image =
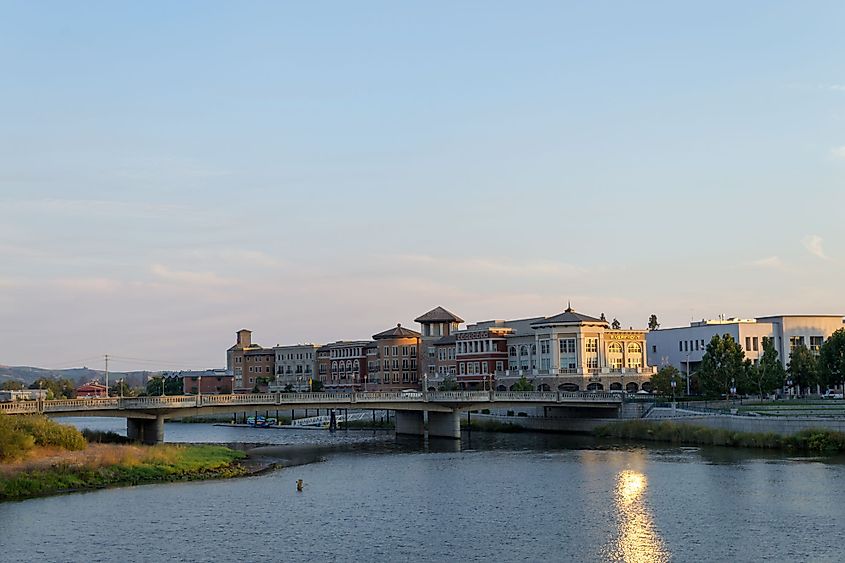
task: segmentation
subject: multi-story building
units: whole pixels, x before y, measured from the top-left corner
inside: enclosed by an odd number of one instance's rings
[[[236,392],[249,392],[264,381],[273,379],[274,374],[275,354],[273,349],[266,349],[257,344],[251,342],[251,330],[243,329],[236,332],[236,344],[227,350],[227,371],[234,376],[234,388]]]
[[[362,390],[367,377],[367,351],[370,341],[340,341],[324,345],[317,349],[317,364],[318,376],[326,390],[341,391],[357,391]]]
[[[294,345],[278,346],[274,347],[275,357],[275,367],[276,377],[275,381],[270,387],[271,392],[285,391],[304,392],[309,390],[310,382],[317,372],[317,350],[321,347],[315,344],[307,343]]]
[[[708,344],[713,336],[730,335],[743,348],[746,357],[757,363],[763,354],[763,338],[772,338],[781,363],[786,367],[792,350],[802,344],[817,353],[821,345],[835,330],[843,327],[843,315],[776,315],[750,319],[724,318],[705,320],[691,322],[689,326],[654,330],[647,334],[648,364],[659,366],[671,365],[686,373],[692,373],[699,367]]]
[[[439,347],[443,345],[442,339],[447,339],[458,330],[463,319],[439,306],[415,319],[421,326],[421,331],[420,375],[425,374],[429,383],[435,384],[443,378],[438,367],[449,367],[440,365],[440,360],[438,354]]]
[[[447,378],[457,379],[456,336],[454,333],[436,340],[433,345],[435,352],[435,376],[428,376],[428,390],[436,390],[436,384]]]
[[[234,390],[234,376],[224,370],[209,369],[202,371],[182,371],[178,373],[182,380],[182,388],[184,394],[231,394]]]
[[[375,346],[369,348],[370,352],[368,368],[373,367],[377,370],[368,372],[367,384],[367,390],[394,391],[409,388],[417,389],[421,387],[420,360],[421,345],[422,341],[420,333],[403,327],[399,324],[393,328],[373,335]]]
[[[459,383],[465,388],[484,388],[491,378],[497,390],[509,390],[523,376],[536,388],[543,391],[608,390],[623,390],[635,392],[642,388],[649,390],[654,369],[648,366],[645,356],[645,330],[628,330],[612,329],[606,320],[577,313],[570,306],[563,313],[549,317],[540,317],[508,321],[497,320],[478,323],[456,333],[456,351]]]

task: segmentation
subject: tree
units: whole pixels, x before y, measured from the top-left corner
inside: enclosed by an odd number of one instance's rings
[[[614,318],[611,324],[612,329],[616,330],[620,329],[621,325],[621,323],[615,318]]]
[[[513,386],[512,391],[523,392],[533,391],[534,387],[532,383],[525,378],[524,374]]]
[[[718,397],[722,394],[728,395],[732,386],[742,385],[748,364],[745,360],[743,348],[728,333],[721,336],[715,334],[708,344],[699,369],[697,372],[704,395],[710,397]]]
[[[23,382],[16,380],[9,380],[5,381],[0,385],[0,389],[7,391],[14,391],[23,390],[25,386],[24,386]]]
[[[322,392],[324,389],[324,384],[321,380],[317,379],[312,379],[311,382],[311,392]]]
[[[183,394],[182,381],[180,377],[166,377],[154,377],[148,380],[145,389],[146,395],[151,396],[158,396],[162,395],[162,380],[164,383],[164,395],[179,395]]]
[[[28,389],[43,389],[47,390],[47,399],[58,398],[74,398],[75,394],[75,385],[70,379],[64,378],[40,377],[33,382]]]
[[[673,393],[671,382],[675,381],[676,387],[675,394],[683,393],[683,378],[678,369],[670,365],[659,368],[657,373],[652,376],[651,380],[656,393],[663,396],[671,397]]]
[[[443,381],[439,383],[438,387],[438,391],[454,391],[459,390],[459,386],[454,377],[445,377]]]
[[[763,353],[757,366],[752,366],[748,371],[747,375],[750,387],[757,391],[762,399],[765,393],[768,393],[782,387],[786,378],[786,372],[780,360],[772,338],[763,337]]]
[[[818,369],[824,384],[832,386],[841,382],[845,389],[845,327],[835,331],[821,346],[818,359]]]
[[[110,396],[117,397],[132,397],[137,395],[137,390],[130,388],[126,383],[124,379],[118,379],[111,387],[109,391]]]
[[[819,384],[816,356],[803,344],[799,344],[794,348],[790,354],[790,360],[787,367],[787,371],[794,385],[798,385],[802,391],[810,389],[814,385]]]
[[[658,329],[660,325],[658,321],[657,316],[656,314],[652,314],[649,318],[648,325],[648,329],[649,331],[653,331]]]

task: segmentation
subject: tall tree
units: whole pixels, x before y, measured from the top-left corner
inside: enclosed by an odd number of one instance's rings
[[[29,387],[31,389],[43,389],[47,390],[47,395],[48,399],[59,398],[74,398],[75,394],[75,385],[70,379],[64,378],[40,377],[33,382]]]
[[[819,372],[824,384],[831,386],[841,383],[845,386],[845,327],[835,331],[822,345],[819,353],[818,362],[818,366]]]
[[[658,329],[660,325],[656,314],[652,314],[649,318],[648,325],[648,329],[649,331],[653,331]]]
[[[0,389],[7,391],[12,391],[23,390],[24,386],[23,382],[16,380],[7,380],[0,385]]]
[[[801,344],[794,348],[790,354],[790,360],[786,370],[794,385],[798,385],[802,392],[808,390],[813,386],[819,384],[817,361],[815,356],[805,345]]]
[[[676,385],[674,394],[679,395],[685,393],[684,381],[682,376],[678,369],[671,365],[667,365],[660,368],[658,372],[652,376],[651,380],[654,387],[655,392],[660,395],[668,397],[672,397],[673,391],[671,384],[673,380]]]
[[[749,386],[757,391],[762,399],[764,394],[775,390],[782,387],[786,378],[786,372],[780,360],[772,338],[763,337],[763,353],[757,366],[753,366],[748,372],[749,380]]]
[[[748,365],[745,360],[743,348],[728,333],[721,336],[715,334],[708,344],[699,369],[697,372],[703,393],[710,397],[717,397],[723,393],[728,395],[732,386],[741,387],[744,381]]]

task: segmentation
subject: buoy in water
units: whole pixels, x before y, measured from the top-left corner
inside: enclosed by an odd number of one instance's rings
[[[302,479],[298,479],[296,483],[296,487],[298,492],[302,492],[303,490],[303,481]]]

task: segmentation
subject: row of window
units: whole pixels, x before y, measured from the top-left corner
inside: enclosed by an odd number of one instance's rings
[[[416,357],[417,353],[417,346],[382,346],[382,356],[399,356],[401,347],[401,356],[411,356]]]
[[[330,349],[330,357],[333,358],[359,357],[362,356],[362,347],[355,347],[349,348]]]
[[[300,352],[298,353],[289,353],[285,354],[279,353],[276,356],[276,361],[280,362],[284,360],[298,360],[313,359],[313,352]]]
[[[488,368],[488,362],[459,362],[459,371],[461,375],[468,374],[468,375],[475,374],[484,374],[489,373]],[[496,361],[495,364],[496,371],[503,371],[503,361]]]
[[[262,373],[262,366],[250,366],[248,371],[251,373]],[[271,373],[271,368],[268,366],[264,366],[263,371],[266,373]]]

